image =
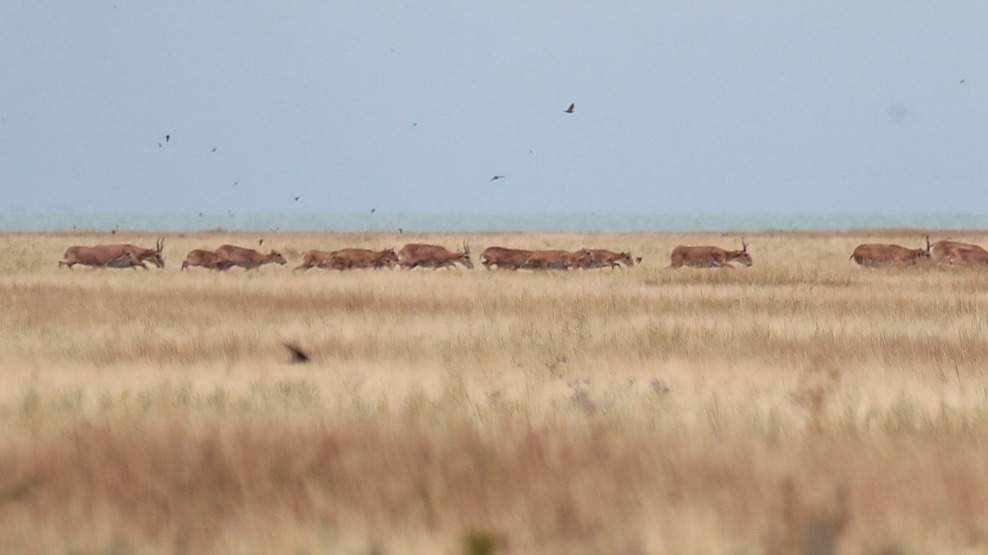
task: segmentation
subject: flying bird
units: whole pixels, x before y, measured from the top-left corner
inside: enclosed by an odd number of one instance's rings
[[[239,185],[239,181],[234,181],[233,186],[235,187]]]
[[[298,202],[300,200],[300,196],[295,196],[294,199],[294,201]]]
[[[563,112],[571,114],[575,112],[575,103],[571,103],[567,109]]]
[[[296,344],[292,343],[283,343],[283,345],[290,353],[292,357],[292,362],[298,364],[307,363],[311,360],[309,354]]]
[[[965,84],[966,80],[967,79],[961,79],[960,82],[960,84]]]
[[[371,215],[372,214],[376,212],[376,208],[372,208],[370,211]]]
[[[217,151],[217,147],[213,146],[215,147],[212,147],[211,152],[215,152]]]
[[[491,182],[501,179],[505,179],[506,177],[502,175],[495,175],[488,181]]]
[[[165,141],[166,143],[170,141],[170,134],[166,134],[165,137]]]

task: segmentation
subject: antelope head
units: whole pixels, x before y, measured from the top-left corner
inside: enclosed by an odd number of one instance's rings
[[[463,244],[463,251],[457,259],[462,262],[465,267],[469,269],[474,269],[473,263],[471,259],[469,245],[464,240]]]
[[[727,254],[730,261],[735,261],[739,262],[745,266],[748,267],[752,266],[753,261],[747,250],[747,245],[743,238],[741,238],[742,250],[731,251]]]
[[[162,269],[165,265],[163,257],[163,250],[164,238],[159,238],[161,239],[156,240],[155,247],[153,253],[149,256],[145,258],[157,267]]]
[[[271,250],[267,257],[266,257],[268,261],[277,263],[284,266],[287,262],[283,255],[275,250]]]

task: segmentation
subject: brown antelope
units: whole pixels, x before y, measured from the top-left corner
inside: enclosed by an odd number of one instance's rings
[[[941,240],[934,244],[932,250],[932,256],[934,260],[941,263],[954,264],[988,264],[988,251],[977,245],[947,240]]]
[[[268,254],[263,254],[255,250],[226,244],[216,249],[215,253],[229,265],[223,270],[233,266],[237,266],[243,268],[248,271],[252,270],[256,270],[261,266],[268,263],[277,263],[281,265],[287,264],[285,258],[278,252],[273,250]]]
[[[534,250],[525,262],[523,267],[533,269],[570,269],[577,265],[582,258],[579,252],[576,253],[562,250]]]
[[[503,247],[489,247],[482,252],[480,256],[481,263],[486,269],[490,270],[493,265],[500,269],[517,270],[522,267],[534,251],[528,250],[507,248]]]
[[[632,266],[637,262],[641,263],[641,258],[633,259],[630,253],[626,252],[615,252],[603,249],[584,249],[579,252],[582,259],[579,267],[586,268],[596,268],[609,267],[612,269]]]
[[[201,267],[206,269],[222,271],[228,269],[231,264],[212,251],[198,249],[194,249],[188,253],[180,268],[183,272],[189,267]]]
[[[384,267],[391,268],[398,264],[398,256],[392,247],[381,251],[374,251],[366,249],[343,249],[335,252],[333,256],[333,267],[338,267],[341,269],[370,268],[378,269]]]
[[[742,238],[742,249],[730,251],[715,246],[678,246],[671,252],[671,268],[679,268],[684,266],[709,268],[714,267],[733,268],[731,262],[739,262],[749,268],[753,263],[751,256],[747,251],[747,245]]]
[[[303,257],[302,264],[295,268],[294,271],[300,270],[305,271],[312,268],[328,268],[330,265],[334,251],[308,250],[303,253]]]
[[[928,236],[926,237],[926,248],[910,249],[894,244],[862,244],[855,248],[849,259],[860,265],[871,267],[887,265],[903,265],[914,264],[931,256],[931,248]]]
[[[425,267],[438,268],[451,267],[458,263],[469,269],[473,269],[473,264],[471,260],[469,246],[464,242],[462,252],[453,252],[442,246],[416,243],[406,244],[398,253],[400,266],[405,269],[411,269],[417,267]]]
[[[121,245],[101,245],[92,247],[76,246],[69,247],[63,255],[63,260],[59,261],[59,267],[66,266],[71,270],[75,264],[79,264],[96,268],[124,268],[129,267],[135,269],[139,267],[147,271],[147,268],[134,251],[126,249]]]
[[[390,268],[398,264],[398,257],[394,250],[389,248],[381,251],[374,251],[366,249],[344,249],[330,252],[322,251],[308,251],[303,254],[303,263],[294,270],[307,270],[314,267],[344,270],[358,268],[372,268],[376,269],[384,267]]]

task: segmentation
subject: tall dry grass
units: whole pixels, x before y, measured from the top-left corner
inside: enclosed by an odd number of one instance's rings
[[[678,243],[735,245],[735,236],[646,234],[191,234],[167,237],[165,271],[57,269],[56,262],[67,245],[115,241],[154,243],[151,234],[0,234],[0,543],[13,552],[58,553],[294,552],[393,553],[974,553],[988,549],[988,377],[985,372],[988,271],[927,266],[882,270],[857,269],[846,257],[860,241],[923,242],[918,232],[748,233],[755,267],[735,270],[666,270],[668,252]],[[254,243],[260,238],[296,262],[305,248],[382,247],[422,240],[455,246],[467,238],[477,252],[489,245],[575,248],[588,245],[629,249],[646,261],[632,270],[583,272],[377,271],[291,273],[289,267],[266,267],[257,273],[177,271],[187,249]],[[296,341],[314,355],[309,365],[291,365],[281,342]],[[950,235],[987,243],[988,234],[955,232]]]

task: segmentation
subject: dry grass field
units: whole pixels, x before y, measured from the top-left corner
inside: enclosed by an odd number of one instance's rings
[[[0,547],[9,553],[311,553],[394,554],[471,553],[866,554],[985,553],[988,545],[988,270],[929,267],[867,270],[847,261],[858,242],[923,243],[919,232],[871,232],[746,234],[755,266],[733,270],[666,269],[669,251],[677,244],[715,244],[736,249],[737,237],[718,234],[448,234],[214,233],[166,235],[164,270],[65,270],[55,266],[67,245],[125,241],[153,245],[155,235],[131,233],[0,234]],[[390,247],[419,239],[456,247],[466,238],[478,255],[487,246],[629,249],[645,261],[634,269],[534,273],[469,270],[290,271],[305,248]],[[235,243],[254,246],[259,238],[286,255],[290,265],[251,272],[178,271],[187,250]],[[311,364],[291,365],[284,341],[295,341],[313,354]],[[952,232],[952,237],[988,244],[986,233]]]

